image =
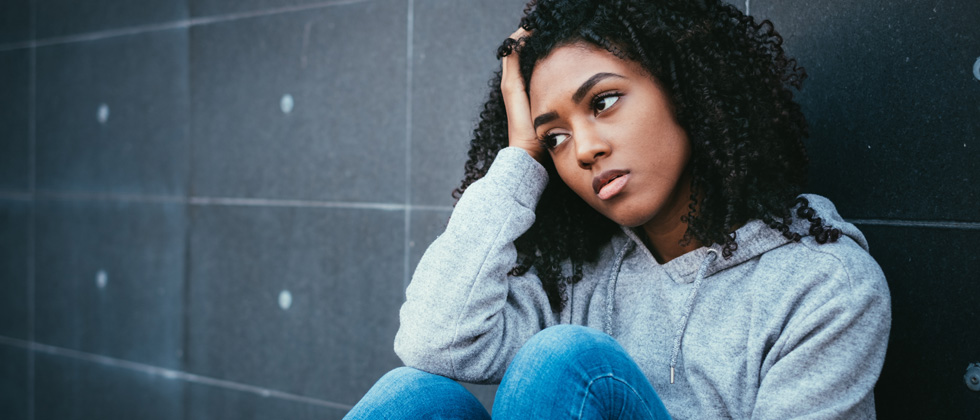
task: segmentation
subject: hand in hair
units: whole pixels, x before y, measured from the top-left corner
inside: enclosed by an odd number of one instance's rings
[[[529,101],[521,74],[518,54],[516,46],[509,55],[502,57],[501,91],[506,109],[508,129],[509,146],[525,149],[531,157],[541,162],[547,152],[538,140],[532,124]],[[508,38],[515,40],[515,45],[521,43],[521,38],[531,34],[524,29],[520,28]]]

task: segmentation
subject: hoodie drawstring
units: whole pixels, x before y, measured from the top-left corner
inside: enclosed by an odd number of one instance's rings
[[[611,279],[607,286],[606,307],[605,316],[603,322],[603,332],[614,337],[614,331],[612,318],[615,307],[615,296],[619,273],[621,273],[622,265],[625,260],[627,253],[635,247],[635,243],[627,243],[618,253],[616,259],[616,264],[611,269]]]
[[[675,334],[675,342],[670,364],[670,383],[674,384],[675,369],[677,358],[678,357],[682,341],[690,316],[693,310],[694,301],[703,281],[708,268],[711,263],[717,259],[718,251],[714,249],[708,249],[708,253],[702,262],[696,276],[692,290],[687,300],[684,310],[684,314],[681,320],[680,326]]]

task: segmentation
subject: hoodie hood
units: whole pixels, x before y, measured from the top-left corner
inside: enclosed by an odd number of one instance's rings
[[[727,268],[736,266],[774,249],[793,242],[760,220],[752,220],[736,231],[737,249],[730,258],[715,258],[706,268],[705,276],[708,277]],[[869,250],[866,238],[854,225],[844,220],[830,201],[822,196],[807,194],[799,196],[807,199],[810,206],[823,221],[824,225],[839,229],[843,236],[851,237],[865,252]],[[680,284],[694,282],[696,274],[710,252],[717,252],[720,257],[722,249],[721,245],[715,244],[710,247],[701,247],[661,265],[675,282]],[[650,254],[642,241],[632,229],[623,227],[621,228],[630,241],[622,246]],[[793,209],[793,220],[789,230],[802,234],[808,232],[810,224],[807,220],[796,217],[795,211],[798,206]]]

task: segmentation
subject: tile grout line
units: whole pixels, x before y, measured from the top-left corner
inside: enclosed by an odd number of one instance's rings
[[[251,393],[264,397],[272,397],[280,399],[311,404],[336,409],[349,410],[353,407],[344,404],[290,393],[232,381],[214,378],[122,359],[29,341],[0,336],[0,344],[28,349],[32,353],[37,352],[113,367],[129,370],[167,379],[180,380],[190,383],[205,385]]]
[[[409,207],[414,211],[441,211],[452,212],[454,208],[453,206],[424,205],[413,205]]]
[[[192,74],[194,31],[188,30],[185,36],[187,44],[185,52],[186,64],[186,75],[187,103],[185,109],[186,123],[185,134],[187,142],[186,157],[186,167],[183,196],[186,202],[180,208],[184,215],[183,250],[183,266],[181,271],[180,310],[180,340],[177,360],[181,369],[187,369],[187,362],[193,340],[190,332],[192,323],[190,305],[192,297],[191,276],[193,256],[191,246],[194,220],[190,203],[193,197],[194,191],[196,144],[193,133],[195,114],[194,88]],[[191,418],[189,399],[189,394],[186,390],[181,393],[182,418]],[[186,4],[190,15],[190,0]]]
[[[405,142],[406,146],[405,153],[405,197],[404,230],[403,291],[407,287],[410,280],[411,221],[412,159],[412,117],[413,85],[412,80],[413,74],[414,14],[414,0],[407,0],[407,11],[406,74],[406,125]]]
[[[220,15],[191,18],[187,20],[190,27],[238,20],[287,13],[312,10],[321,8],[361,3],[365,2],[370,0],[329,0],[309,4],[292,6],[243,12],[231,13]]]
[[[36,320],[36,238],[37,202],[36,198],[37,158],[36,112],[37,72],[37,50],[34,46],[29,51],[28,122],[29,154],[29,171],[30,215],[28,227],[28,239],[27,250],[28,256],[27,267],[28,337],[31,343],[36,340],[35,328]],[[28,419],[34,420],[36,395],[35,386],[36,379],[35,374],[36,356],[33,351],[27,351],[28,373],[27,393]],[[29,38],[33,41],[36,37],[36,1],[30,1]]]
[[[386,203],[354,202],[342,202],[307,200],[273,199],[249,198],[203,197],[192,197],[186,201],[188,204],[196,206],[212,206],[279,207],[320,208],[365,209],[396,211],[405,210],[406,206],[402,204]]]
[[[0,44],[0,52],[28,48],[46,47],[56,45],[98,40],[115,37],[135,35],[150,32],[187,28],[211,24],[279,14],[305,11],[329,7],[361,3],[371,0],[332,0],[308,4],[250,11],[189,18],[166,22],[149,24],[68,35],[58,36],[37,40],[32,36],[30,41]]]
[[[36,199],[57,200],[102,201],[115,201],[145,203],[159,203],[188,204],[194,206],[226,206],[259,207],[327,208],[356,209],[395,211],[403,211],[407,209],[414,211],[451,211],[453,206],[427,205],[407,205],[403,203],[384,203],[329,201],[293,199],[276,199],[229,197],[147,195],[107,193],[63,192],[42,191],[35,194],[11,191],[0,191],[0,199],[18,201],[31,201]]]

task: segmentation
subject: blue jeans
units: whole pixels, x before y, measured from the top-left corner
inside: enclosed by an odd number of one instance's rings
[[[616,341],[602,332],[585,327],[562,325],[545,329],[532,337],[511,362],[498,389],[493,407],[493,419],[670,419],[666,409],[640,369]],[[488,419],[492,418],[473,395],[458,383],[450,379],[403,366],[390,372],[380,379],[344,419]]]

